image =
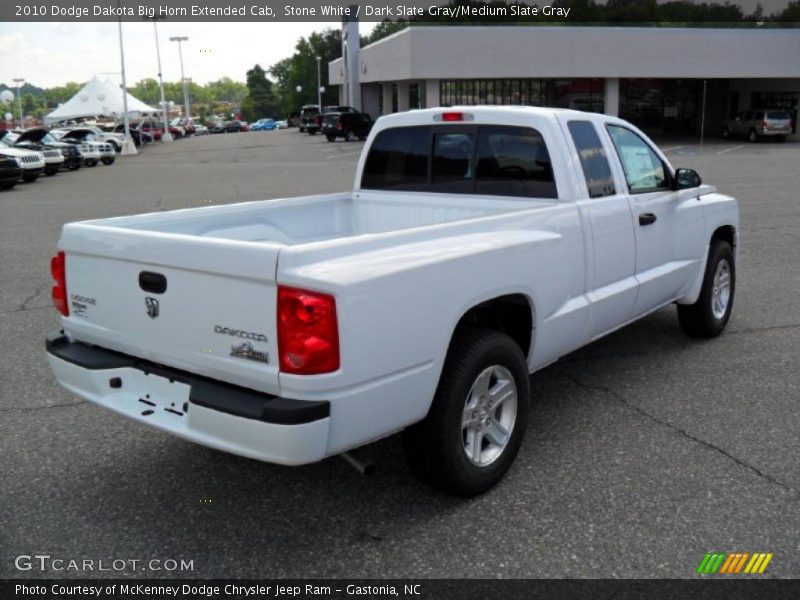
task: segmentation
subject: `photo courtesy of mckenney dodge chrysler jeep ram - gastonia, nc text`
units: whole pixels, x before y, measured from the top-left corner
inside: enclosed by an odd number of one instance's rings
[[[73,393],[133,419],[197,443],[263,461],[297,466],[337,455],[399,431],[412,470],[435,487],[461,495],[481,494],[499,481],[514,460],[524,434],[528,412],[530,374],[582,346],[669,303],[676,303],[681,326],[691,337],[714,337],[724,330],[733,306],[738,238],[737,201],[702,183],[695,170],[675,168],[642,131],[618,118],[569,110],[520,107],[459,107],[418,110],[379,118],[372,129],[358,164],[353,192],[182,210],[65,224],[52,262],[53,296],[64,329],[47,337],[48,358],[57,380]]]

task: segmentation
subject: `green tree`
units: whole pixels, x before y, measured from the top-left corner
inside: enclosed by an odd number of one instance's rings
[[[276,100],[272,88],[272,82],[266,77],[266,73],[260,65],[256,64],[253,68],[247,71],[247,80],[248,96],[242,101],[241,108],[244,120],[252,121],[269,116],[274,116],[276,108]]]

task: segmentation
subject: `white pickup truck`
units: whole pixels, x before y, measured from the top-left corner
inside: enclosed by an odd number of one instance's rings
[[[644,133],[619,118],[568,110],[515,107],[466,107],[415,111],[379,118],[360,157],[353,192],[200,208],[65,224],[52,265],[54,299],[64,330],[47,337],[48,358],[58,381],[76,394],[126,416],[194,442],[255,459],[292,466],[322,460],[400,431],[412,471],[437,488],[463,495],[479,494],[497,483],[514,460],[528,421],[529,375],[574,350],[665,305],[676,303],[681,326],[693,337],[712,337],[724,330],[733,304],[738,223],[737,202],[704,184],[693,169],[675,169]]]

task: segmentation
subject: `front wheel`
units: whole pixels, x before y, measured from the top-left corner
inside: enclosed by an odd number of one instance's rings
[[[529,390],[528,371],[524,355],[517,344],[508,336],[496,331],[469,327],[457,332],[452,342],[430,410],[426,418],[403,431],[403,446],[410,467],[415,474],[428,484],[443,491],[464,496],[473,496],[487,491],[500,481],[516,457],[527,425]]]
[[[22,178],[25,183],[29,183],[33,182],[37,180],[39,176],[39,173],[30,174],[24,173],[22,177]]]
[[[718,336],[725,328],[730,317],[734,299],[736,275],[733,249],[727,241],[715,240],[711,246],[700,295],[693,305],[678,305],[678,314],[679,322],[684,332],[693,337],[702,338],[710,338]]]
[[[104,165],[111,165],[115,162],[115,158],[110,157],[106,157],[106,158],[101,159]]]
[[[52,169],[46,169],[44,172],[46,176],[53,176],[57,174],[59,170],[59,168],[56,168]]]
[[[752,143],[756,143],[758,141],[759,137],[757,133],[754,129],[751,129],[748,134],[748,141]]]

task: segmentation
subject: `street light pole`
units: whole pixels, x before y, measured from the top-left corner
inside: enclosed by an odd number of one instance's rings
[[[130,130],[127,96],[127,90],[125,64],[121,16],[118,20],[118,31],[120,50],[122,88],[123,104],[123,114],[124,134],[125,138],[122,145],[120,154],[124,155],[130,155],[138,153],[131,137]],[[120,2],[117,0],[117,7],[120,8]]]
[[[156,45],[158,68],[158,73],[161,103],[163,112],[164,132],[161,138],[163,142],[170,142],[173,140],[169,130],[167,106],[165,97],[162,72],[160,56],[160,49],[157,28],[157,19],[160,17],[153,17],[149,19],[145,17],[146,20],[152,20],[154,25],[154,32]]]
[[[21,94],[20,92],[21,84],[25,82],[25,78],[15,78],[12,80],[16,83],[17,93],[18,108],[19,112],[20,128],[24,128],[24,124],[22,108],[21,99]]]
[[[187,80],[185,76],[182,55],[182,42],[187,41],[190,39],[186,36],[174,36],[169,38],[172,41],[178,42],[179,53],[181,72],[181,78],[183,85],[185,116],[187,119],[191,118],[189,94],[187,86]]]
[[[321,74],[320,66],[321,62],[321,57],[316,55],[317,66],[318,84],[317,89],[318,87],[318,103],[320,114],[323,112],[321,95],[322,97]]]

